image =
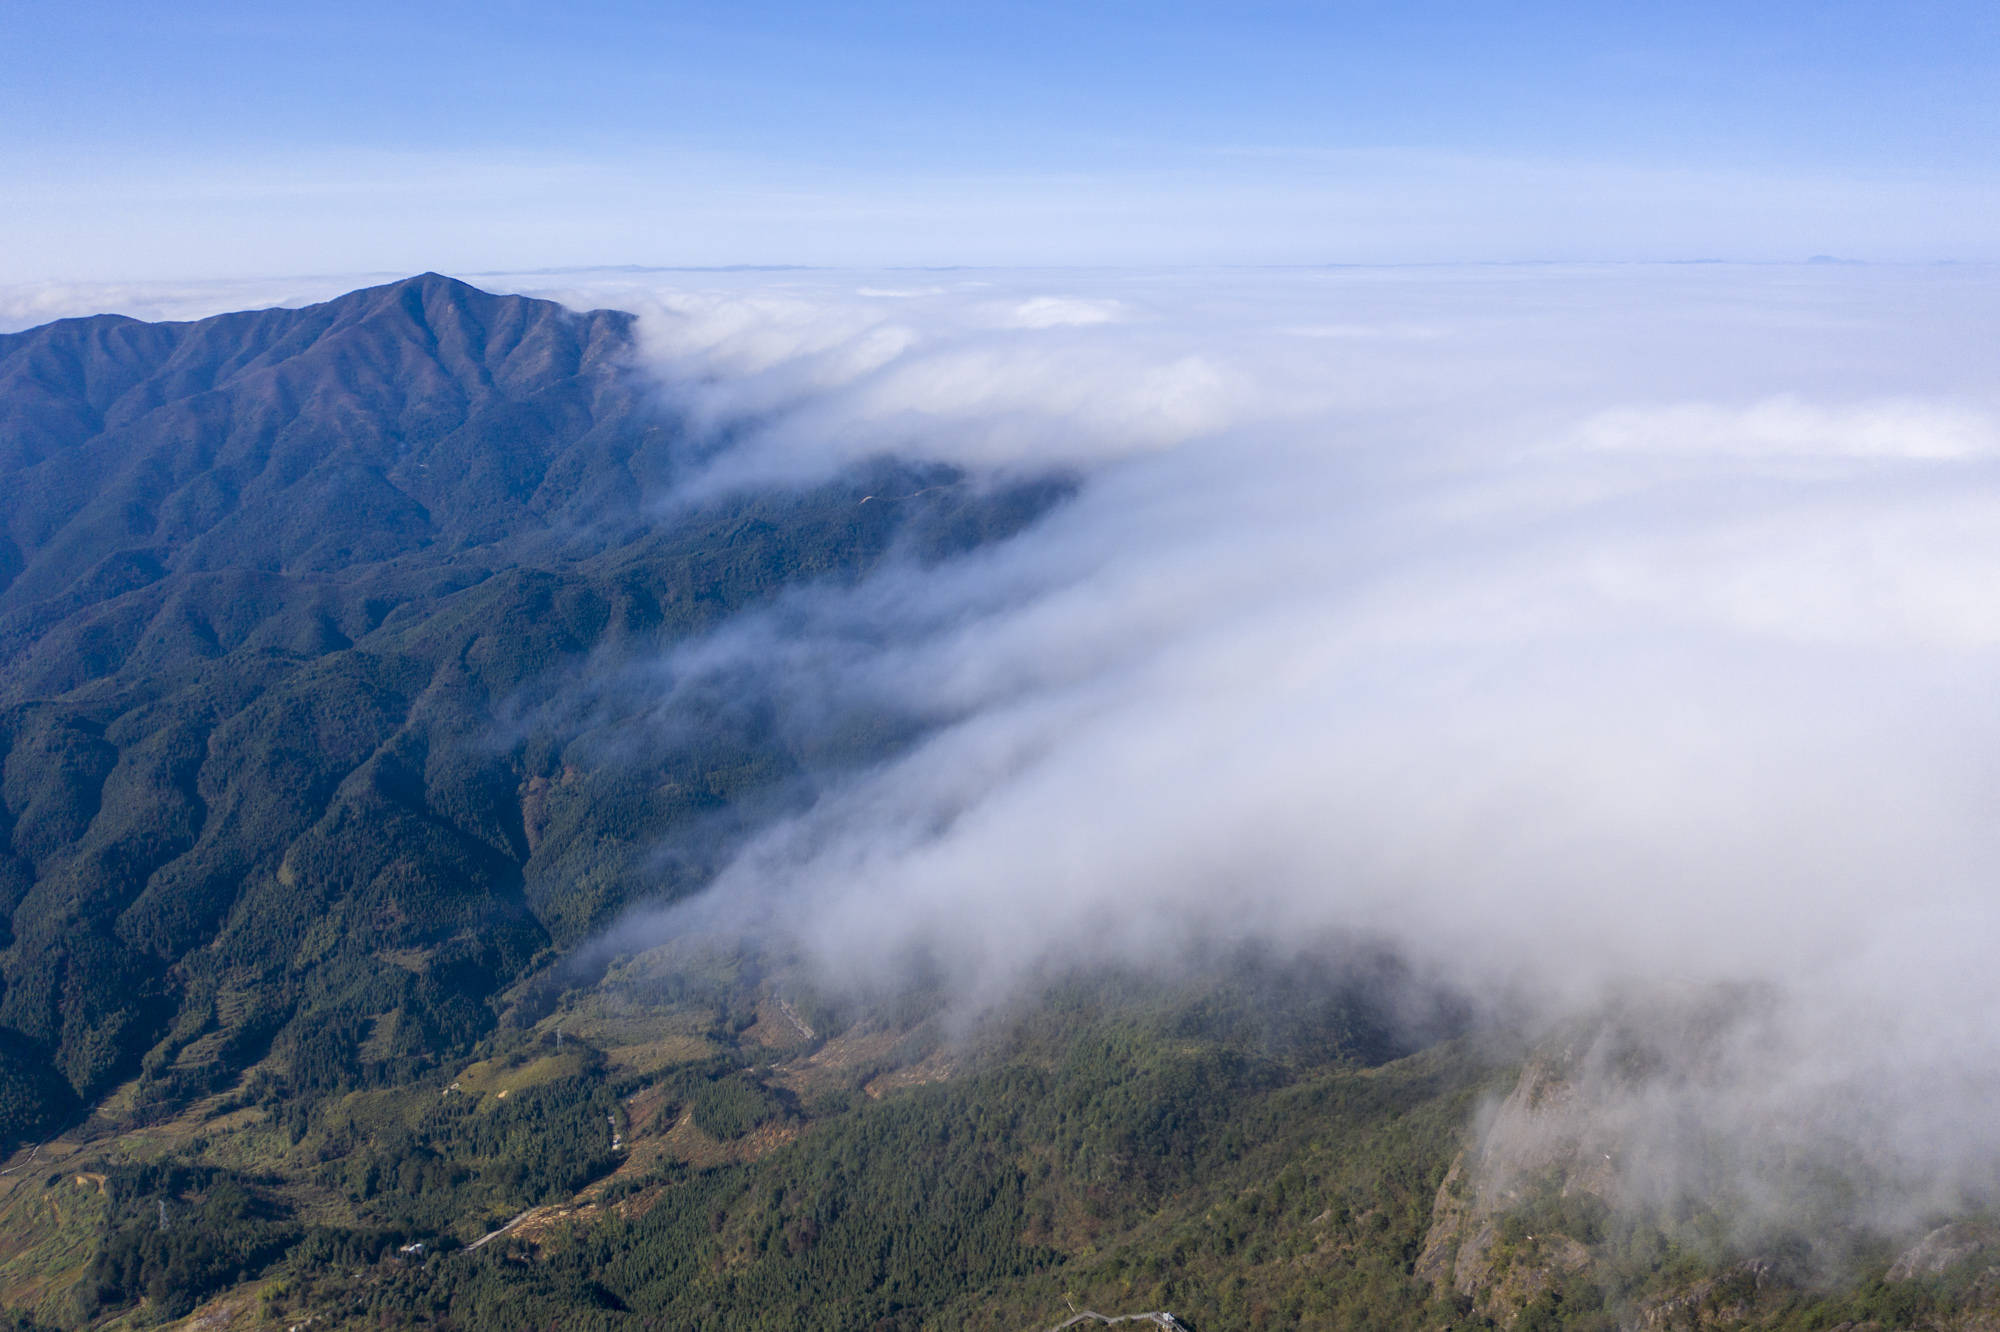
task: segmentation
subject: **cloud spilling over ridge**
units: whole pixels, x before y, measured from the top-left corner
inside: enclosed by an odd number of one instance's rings
[[[1777,999],[1701,1104],[1862,1155],[1914,1211],[2000,1158],[1989,1108],[2000,1089],[1999,940],[2000,417],[1979,349],[1992,346],[1993,273],[1704,270],[980,277],[857,290],[823,278],[623,293],[646,313],[649,348],[683,407],[729,440],[706,485],[811,477],[878,450],[937,457],[982,471],[1078,468],[1080,495],[1025,535],[956,563],[795,597],[677,653],[666,679],[759,688],[803,720],[869,707],[921,719],[928,738],[755,840],[697,905],[630,926],[641,941],[701,913],[782,930],[830,975],[866,984],[918,957],[949,969],[975,1004],[1047,963],[1152,962],[1222,940],[1290,947],[1334,934],[1375,939],[1474,996],[1572,1015],[1614,999],[1745,985]]]
[[[867,987],[917,962],[943,967],[975,1009],[1049,965],[1171,961],[1193,947],[1243,940],[1283,950],[1334,937],[1368,937],[1474,998],[1556,1022],[1603,1007],[1673,1012],[1719,986],[1764,997],[1671,1087],[1602,1086],[1592,1112],[1617,1124],[1635,1188],[1654,1196],[1701,1184],[1687,1135],[1736,1142],[1734,1161],[1818,1151],[1874,1173],[1889,1219],[1917,1216],[2000,1163],[2000,968],[2000,817],[2000,398],[1991,375],[2000,275],[1989,269],[1705,267],[1177,273],[792,273],[524,276],[494,286],[639,311],[647,366],[715,451],[696,488],[805,483],[875,454],[901,452],[1004,478],[1058,467],[1082,479],[1077,495],[1018,538],[932,568],[893,567],[854,587],[802,592],[678,650],[646,679],[662,689],[769,699],[796,730],[884,712],[922,723],[922,739],[893,762],[851,776],[750,844],[700,900],[628,922],[620,939],[637,947],[700,920],[780,933],[829,977]]]
[[[981,282],[851,298],[823,287],[656,293],[653,345],[698,416],[741,434],[707,484],[807,475],[888,448],[984,467],[1081,466],[1083,495],[1027,538],[944,570],[893,572],[852,591],[808,597],[686,650],[682,668],[762,674],[799,710],[892,699],[943,729],[899,766],[871,776],[809,819],[815,909],[835,911],[844,853],[864,916],[892,892],[910,895],[895,919],[1005,917],[1046,886],[1067,913],[1175,902],[1170,924],[1247,907],[1344,924],[1435,909],[1418,934],[1546,935],[1629,971],[1660,941],[1637,922],[1735,927],[1661,962],[1696,975],[1759,966],[1760,940],[1808,896],[1977,902],[1985,686],[2000,631],[2000,421],[1978,382],[1899,384],[1895,359],[1914,340],[1971,336],[1965,309],[1908,307],[1908,290],[1797,291],[1751,270],[1686,282],[1673,273],[1337,280],[1269,275],[1020,298]],[[1106,312],[1084,339],[1037,345],[1054,325],[1008,317],[1054,304]],[[796,849],[791,829],[737,871],[766,886]],[[1336,342],[1298,337],[1300,306],[1344,322]],[[1766,367],[1743,364],[1744,347],[1778,326],[1791,336]],[[1643,315],[1589,305],[1637,288],[1654,302]],[[1606,339],[1621,333],[1675,359],[1650,366]],[[1840,911],[1793,927],[1844,931],[1856,921]],[[1878,381],[1856,395],[1845,367],[1861,360]],[[1417,312],[1377,326],[1356,318],[1414,304]]]

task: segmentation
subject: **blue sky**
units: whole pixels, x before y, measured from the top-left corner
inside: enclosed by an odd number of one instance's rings
[[[1414,262],[1547,259],[1800,258],[1818,252],[1881,260],[2000,259],[1990,220],[2000,202],[2000,7],[1976,3],[1073,5],[346,4],[339,6],[13,2],[0,10],[0,191],[0,281],[611,264],[1001,264]]]

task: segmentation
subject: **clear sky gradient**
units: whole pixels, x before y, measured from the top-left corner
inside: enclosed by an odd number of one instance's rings
[[[2000,4],[1965,2],[1629,4],[1508,3],[805,5],[431,3],[306,5],[5,0],[0,28],[0,281],[99,280],[584,265],[1294,263],[1842,257],[1909,261],[2000,259]]]

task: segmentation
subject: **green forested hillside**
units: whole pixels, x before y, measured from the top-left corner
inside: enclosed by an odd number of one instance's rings
[[[154,1127],[55,1143],[28,1176],[0,1181],[0,1291],[39,1326],[175,1327],[1048,1329],[1080,1307],[1115,1313],[1167,1309],[1196,1332],[1235,1328],[1680,1329],[1978,1328],[2000,1308],[1990,1277],[2000,1229],[1963,1218],[1909,1246],[1825,1228],[1752,1235],[1712,1208],[1657,1215],[1608,1207],[1584,1174],[1550,1171],[1496,1206],[1465,1148],[1480,1107],[1561,1099],[1560,1086],[1460,1028],[1448,1006],[1418,1030],[1403,1023],[1394,971],[1339,954],[1311,963],[1240,953],[1179,977],[1118,973],[1072,978],[966,1025],[942,989],[862,1010],[778,982],[779,958],[666,959],[670,983],[625,969],[566,996],[534,1029],[496,1028],[456,1062],[401,1083],[305,1097],[269,1079]]]
[[[947,485],[907,505],[859,504],[871,491],[951,480],[886,464],[823,487],[675,505],[670,490],[694,446],[628,367],[630,317],[503,297],[430,275],[313,306],[154,326],[106,315],[0,338],[0,892],[0,1151],[37,1135],[137,1075],[129,1114],[223,1087],[275,1047],[299,1090],[322,1092],[406,1077],[475,1039],[494,1022],[493,994],[538,959],[597,928],[632,895],[631,855],[706,817],[704,842],[645,888],[669,894],[700,879],[719,811],[810,777],[802,758],[750,716],[720,719],[640,760],[598,744],[572,721],[538,727],[536,710],[579,681],[803,581],[855,577],[892,553],[936,559],[1025,522],[1061,492],[1053,484],[975,495]]]

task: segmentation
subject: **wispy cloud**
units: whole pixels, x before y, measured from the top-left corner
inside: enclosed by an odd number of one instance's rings
[[[1912,1218],[2000,1162],[2000,1033],[1992,782],[2000,741],[2000,403],[1989,374],[2000,273],[1984,268],[1613,267],[1421,270],[521,275],[487,282],[640,313],[644,360],[690,427],[720,448],[697,488],[804,483],[885,451],[951,462],[977,478],[1059,468],[1082,479],[1077,496],[1013,540],[935,567],[894,566],[852,588],[804,591],[674,652],[644,687],[753,694],[803,734],[859,711],[916,722],[921,739],[893,761],[848,777],[750,842],[697,903],[627,921],[619,941],[638,947],[701,917],[780,933],[829,979],[870,986],[925,958],[978,1008],[1050,964],[1167,961],[1223,941],[1286,949],[1334,936],[1370,938],[1487,1006],[1556,1021],[1620,1001],[1642,1012],[1717,988],[1764,997],[1680,1084],[1601,1102],[1634,1151],[1635,1190],[1706,1186],[1684,1151],[1692,1124],[1744,1171],[1809,1150],[1872,1172],[1879,1215]],[[134,310],[202,312],[246,287],[128,291]],[[99,289],[13,293],[11,309],[43,314],[107,297]]]
[[[2000,1001],[1990,955],[2000,924],[1988,877],[2000,846],[1989,798],[2000,720],[1990,683],[2000,662],[2000,502],[1995,403],[1976,355],[1993,273],[1605,270],[1389,274],[1020,276],[887,303],[817,279],[647,294],[653,349],[670,390],[746,432],[709,484],[816,476],[873,448],[915,452],[990,471],[1063,464],[1086,477],[1080,496],[1023,536],[967,560],[800,596],[684,650],[664,678],[730,679],[804,713],[894,709],[926,724],[926,740],[759,837],[716,881],[701,909],[780,926],[829,975],[866,983],[920,956],[943,966],[975,1006],[1051,962],[1172,960],[1199,943],[1368,937],[1488,1003],[1570,1015],[1625,997],[1729,985],[1777,996],[1747,1056],[1698,1098],[1712,1126],[1743,1133],[1807,1112],[1828,1152],[1863,1152],[1910,1201],[2000,1157],[1986,1096],[2000,1087],[2000,1039],[1975,1017]],[[995,329],[991,309],[1043,300],[1117,303],[1115,322]],[[1385,334],[1299,339],[1300,326]]]

